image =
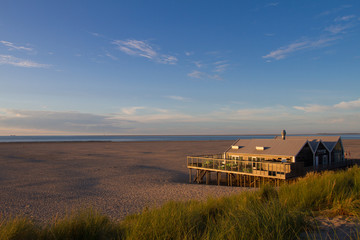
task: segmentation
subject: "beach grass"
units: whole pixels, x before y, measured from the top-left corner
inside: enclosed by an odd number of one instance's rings
[[[0,219],[0,239],[5,239],[3,240],[10,239],[37,239],[40,235],[42,231],[42,229],[35,225],[29,218],[23,217],[14,217],[16,218],[4,219]]]
[[[311,173],[293,184],[287,184],[277,188],[267,185],[256,191],[245,192],[227,197],[215,198],[210,198],[206,201],[193,201],[179,202],[171,201],[158,208],[144,209],[141,213],[128,216],[122,221],[116,221],[92,209],[69,213],[65,217],[55,218],[48,224],[36,224],[30,219],[23,217],[0,219],[0,239],[154,239],[298,239],[303,238],[314,239],[318,237],[317,232],[320,231],[314,217],[321,215],[331,217],[343,215],[359,219],[360,213],[360,168],[356,166],[349,169],[335,172]],[[352,239],[360,239],[357,232]]]

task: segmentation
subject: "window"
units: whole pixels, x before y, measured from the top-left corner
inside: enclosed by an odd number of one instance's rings
[[[269,176],[276,176],[276,171],[269,171]]]

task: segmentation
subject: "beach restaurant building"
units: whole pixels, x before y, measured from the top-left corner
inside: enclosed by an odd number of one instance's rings
[[[263,182],[273,182],[278,185],[281,182],[292,180],[302,176],[311,171],[318,171],[337,168],[346,167],[348,164],[344,157],[344,151],[341,137],[337,136],[286,136],[284,130],[282,136],[275,137],[275,139],[240,139],[235,142],[222,154],[195,156],[191,156],[187,157],[187,166],[189,170],[189,178],[190,182],[194,182],[201,183],[205,177],[206,183],[210,183],[211,179],[211,175],[216,174],[216,178],[218,185],[222,180],[222,175],[226,175],[226,180],[228,185],[250,186],[258,186]],[[192,170],[195,170],[195,176],[192,176]]]

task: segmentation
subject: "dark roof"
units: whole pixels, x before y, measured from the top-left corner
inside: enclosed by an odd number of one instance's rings
[[[240,148],[238,149],[229,148],[227,151],[229,153],[248,154],[259,155],[267,155],[290,156],[296,156],[303,147],[307,142],[307,139],[289,139],[285,140],[277,139],[240,139],[234,143],[233,146],[237,146]],[[263,150],[257,150],[257,147],[263,147]]]
[[[286,140],[289,139],[293,139],[291,140],[298,139],[305,139],[309,141],[310,143],[311,148],[315,151],[320,141],[324,144],[327,149],[331,152],[337,143],[340,139],[340,136],[286,136]],[[275,139],[281,139],[281,136],[276,136]]]

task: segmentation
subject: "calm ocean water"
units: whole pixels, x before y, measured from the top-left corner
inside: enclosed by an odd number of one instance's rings
[[[227,140],[248,139],[254,138],[271,139],[277,135],[162,135],[154,136],[156,135],[134,136],[119,136],[113,135],[111,136],[95,135],[93,136],[0,136],[0,142],[76,142],[99,141],[124,142],[145,141],[193,141],[216,140]],[[360,134],[341,134],[342,139],[360,139]],[[329,136],[339,136],[338,135],[326,135]]]

